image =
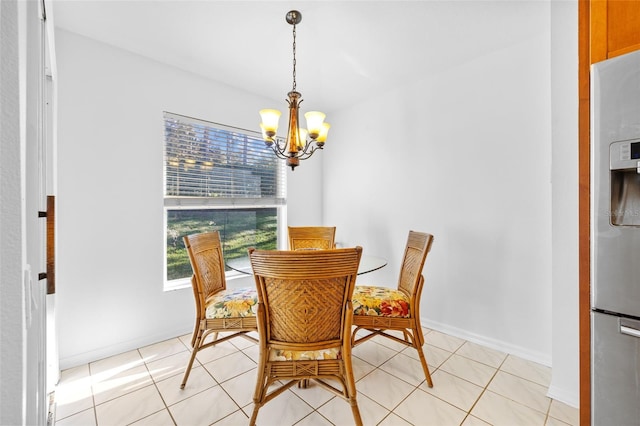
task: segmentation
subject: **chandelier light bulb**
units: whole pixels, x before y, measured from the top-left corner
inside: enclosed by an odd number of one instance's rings
[[[308,133],[307,129],[301,128],[299,128],[298,131],[299,136],[298,143],[298,148],[299,150],[303,150],[306,144],[307,137]]]
[[[327,137],[328,132],[330,128],[331,127],[329,123],[323,122],[322,125],[320,132],[316,140],[317,144],[324,144],[325,141]]]
[[[322,124],[326,116],[324,113],[317,111],[310,111],[304,114],[306,119],[309,136],[313,139],[317,139],[320,133],[322,128]]]
[[[281,113],[280,111],[273,109],[263,109],[259,112],[262,120],[261,127],[266,135],[270,138],[273,138],[276,134],[278,128],[278,124]]]

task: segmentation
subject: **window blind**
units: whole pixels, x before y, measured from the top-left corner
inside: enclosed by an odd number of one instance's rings
[[[286,192],[285,169],[284,162],[276,158],[272,151],[265,146],[260,133],[205,121],[172,113],[164,112],[165,141],[165,206],[231,205],[284,205]]]

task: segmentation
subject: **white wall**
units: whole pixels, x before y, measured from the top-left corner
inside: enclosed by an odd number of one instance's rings
[[[0,351],[0,424],[22,424],[26,418],[26,336],[25,299],[23,281],[26,262],[26,231],[22,225],[25,216],[24,189],[24,163],[26,111],[25,101],[26,95],[25,42],[25,30],[27,19],[19,14],[17,1],[0,2],[0,200],[0,283],[0,336],[2,344]]]
[[[563,42],[552,59],[559,59],[560,50],[567,59],[555,65],[554,87],[561,92],[552,98],[551,75],[551,11],[548,3],[540,2],[539,8],[522,13],[522,24],[535,28],[530,39],[433,76],[398,87],[342,112],[333,119],[332,137],[341,150],[327,151],[325,161],[324,220],[337,225],[343,240],[363,245],[366,251],[388,257],[392,262],[374,277],[365,276],[361,280],[396,283],[400,258],[409,228],[434,233],[435,242],[426,266],[426,285],[421,310],[426,325],[548,365],[554,360],[554,370],[573,370],[579,358],[573,343],[577,338],[577,310],[561,311],[560,306],[576,307],[577,264],[563,262],[575,260],[577,255],[573,231],[577,222],[575,161],[577,157],[575,118],[578,109],[574,101],[576,46]],[[566,26],[556,37],[578,34],[571,2],[554,21],[554,29]],[[577,381],[553,380],[566,401],[578,393]],[[567,170],[560,165],[553,169],[558,185],[552,198],[552,141],[560,145],[553,151],[563,163],[574,161]],[[563,127],[552,133],[552,100],[555,124]],[[557,232],[557,238],[552,238],[552,218]],[[552,290],[557,280],[563,290]],[[350,191],[338,190],[348,182]],[[558,269],[552,276],[553,258]]]
[[[259,122],[258,110],[274,101],[260,98],[65,31],[57,31],[56,42],[59,78],[58,213],[57,305],[60,363],[62,369],[173,337],[192,331],[194,310],[191,289],[163,292],[163,110],[249,129],[256,129]],[[306,194],[303,182],[292,181],[289,185],[289,197],[315,207],[310,213],[310,220],[320,222],[320,195]],[[304,164],[294,173],[312,182],[318,179]]]
[[[577,80],[578,66],[577,1],[552,0],[551,5],[551,42],[552,144],[552,319],[552,354],[553,374],[548,395],[577,407],[579,403],[579,380],[578,263],[578,88]]]
[[[464,64],[447,72],[386,93],[342,113],[334,123],[334,137],[343,150],[327,152],[326,167],[325,219],[348,233],[348,241],[362,243],[365,249],[389,257],[393,262],[384,271],[390,280],[395,281],[408,229],[434,233],[435,240],[426,268],[426,285],[422,313],[431,325],[467,337],[484,340],[550,365],[551,329],[551,229],[549,44],[548,22],[540,18],[540,33],[526,42]],[[386,117],[363,125],[361,117],[383,110]],[[332,191],[342,182],[350,182],[351,192]],[[388,127],[380,127],[378,123],[394,123]]]

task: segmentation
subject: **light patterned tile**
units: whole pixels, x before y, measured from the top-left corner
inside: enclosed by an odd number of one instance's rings
[[[461,378],[471,382],[479,386],[484,387],[487,385],[497,370],[494,368],[486,365],[461,356],[453,354],[447,361],[440,366],[440,369]]]
[[[203,365],[213,376],[219,383],[221,383],[232,378],[248,371],[256,368],[256,364],[241,351],[236,351],[236,352],[223,358],[220,358]]]
[[[59,419],[58,415],[55,422],[55,426],[96,426],[95,411],[93,407],[85,410],[63,418]]]
[[[545,426],[572,426],[568,423],[566,423],[554,418],[550,416],[548,416],[546,421]]]
[[[549,416],[568,424],[576,426],[580,423],[580,416],[579,409],[575,408],[556,400],[552,400],[551,405],[549,412]]]
[[[444,333],[433,330],[425,336],[425,343],[435,346],[450,352],[454,352],[464,344],[466,340],[451,336]]]
[[[257,346],[257,343],[246,338],[239,336],[238,337],[230,340],[230,343],[235,347],[242,350],[248,348],[252,346]],[[251,332],[246,334],[247,336],[251,336],[255,338],[256,339],[258,339],[258,334],[255,332]]]
[[[169,413],[167,409],[165,409],[144,418],[133,423],[132,422],[132,426],[174,426],[175,424]]]
[[[390,411],[385,408],[377,402],[373,400],[362,394],[358,394],[357,398],[362,420],[365,425],[373,424],[377,424],[384,418],[388,417]],[[351,409],[342,408],[346,411]],[[335,424],[341,424],[340,422]]]
[[[259,347],[258,345],[254,345],[246,348],[241,351],[247,356],[257,365],[259,358]]]
[[[249,417],[241,410],[237,410],[228,416],[219,420],[213,424],[219,426],[231,426],[248,425]]]
[[[132,423],[159,411],[166,408],[155,386],[151,385],[146,387],[132,392],[115,399],[106,402],[95,406],[96,411],[97,423],[100,425],[120,425]]]
[[[92,408],[94,404],[91,383],[91,378],[88,365],[84,365],[74,368],[65,370],[61,372],[60,379],[55,391],[56,409],[56,420],[62,419],[69,416]]]
[[[478,344],[466,341],[456,352],[456,354],[463,356],[490,366],[496,368],[500,367],[500,366],[506,358],[507,354]]]
[[[511,374],[499,371],[489,385],[487,389],[498,394],[532,408],[544,414],[548,412],[551,400],[546,396],[547,388],[543,386]]]
[[[423,352],[424,354],[431,372],[436,369],[449,358],[453,353],[437,347],[426,344],[423,347]],[[402,353],[418,361],[419,361],[419,356],[417,350],[408,346]]]
[[[179,353],[161,358],[155,361],[147,363],[147,368],[154,381],[160,381],[175,375],[183,376],[187,365],[192,353],[185,351]],[[196,367],[200,365],[195,359],[193,367]]]
[[[93,375],[93,385],[94,403],[99,404],[118,397],[144,387],[151,385],[152,381],[147,369],[143,364],[123,371],[115,369],[105,371],[97,375]],[[116,372],[118,374],[111,374]]]
[[[381,369],[409,383],[414,386],[418,386],[422,382],[426,380],[424,371],[420,362],[406,355],[400,353],[393,357],[379,367]]]
[[[178,425],[208,425],[218,421],[223,418],[238,410],[239,408],[220,386],[215,386],[170,406],[169,410]]]
[[[155,383],[164,400],[167,405],[172,405],[203,391],[217,385],[217,383],[204,367],[199,366],[192,369],[190,376],[186,384],[184,389],[180,389],[183,376],[179,375],[173,376],[161,381]]]
[[[354,417],[349,403],[340,397],[336,397],[318,409],[322,415],[336,425],[345,425],[354,424]],[[357,401],[363,424],[368,425],[377,425],[384,417],[388,415],[390,411],[370,399],[364,395],[358,393]]]
[[[372,372],[376,367],[369,363],[361,359],[356,357],[352,357],[352,364],[354,372],[354,377],[356,381],[358,381],[368,374]]]
[[[372,399],[387,409],[391,410],[395,407],[407,396],[415,389],[415,387],[381,370],[377,369],[359,381],[356,385],[358,393],[366,396]]]
[[[192,334],[190,333],[178,337],[178,338],[185,346],[190,352],[191,349],[191,344]]]
[[[404,344],[383,336],[379,335],[374,337],[369,341],[375,342],[379,344],[399,352],[408,347]],[[403,335],[402,332],[394,330],[388,330],[387,334],[393,335],[399,338],[403,339]]]
[[[300,388],[297,386],[293,386],[290,390],[312,407],[317,408],[335,397],[333,393],[323,388],[314,380],[310,380],[307,388]],[[337,388],[342,389],[338,382],[328,381]]]
[[[109,375],[115,375],[121,372],[145,364],[138,350],[133,350],[96,361],[89,364],[89,368],[92,376],[104,374]]]
[[[76,367],[71,368],[61,371],[60,375],[59,384],[71,383],[75,383],[83,381],[90,384],[90,372],[88,364],[84,364]]]
[[[434,385],[431,389],[424,382],[420,387],[420,389],[441,399],[465,411],[470,410],[473,405],[478,399],[483,391],[483,388],[463,379],[457,377],[442,370],[438,370],[432,376]]]
[[[482,420],[470,415],[468,415],[464,421],[461,426],[490,426],[490,424],[485,422]]]
[[[301,422],[296,423],[296,426],[333,426],[334,424],[332,423],[317,412],[313,412],[300,421]]]
[[[178,338],[175,338],[160,342],[140,348],[139,351],[141,355],[147,363],[178,353],[183,352],[188,350],[184,343]]]
[[[353,356],[360,358],[376,367],[381,365],[389,359],[397,354],[397,351],[391,349],[371,341],[367,341],[353,348],[352,353]]]
[[[358,401],[364,424],[377,424],[381,426],[397,426],[415,424],[460,424],[464,426],[509,425],[545,424],[551,426],[576,426],[579,422],[579,410],[546,398],[546,387],[550,378],[550,370],[546,367],[432,330],[424,329],[426,343],[423,348],[433,376],[434,388],[427,388],[417,352],[413,349],[379,336],[354,348],[353,362],[358,392]],[[186,390],[178,389],[189,357],[190,333],[177,338],[64,371],[56,390],[56,424],[61,426],[94,425],[98,415],[98,424],[133,422],[137,425],[172,425],[173,421],[162,401],[166,401],[179,424],[204,424],[227,425],[246,424],[252,411],[258,345],[241,338],[209,348],[199,354],[224,382],[220,387],[196,360]],[[349,404],[313,384],[309,389],[291,389],[261,408],[260,425],[314,425],[351,424],[353,419]],[[114,392],[120,380],[128,393],[97,406],[95,416],[90,388],[92,380],[96,386],[104,386]],[[162,395],[162,400],[154,387],[138,381],[145,356],[148,369]],[[210,409],[213,399],[223,408]],[[489,382],[488,389],[483,392],[479,383]],[[473,406],[471,415],[463,412]],[[418,390],[409,383],[420,383]],[[388,410],[397,407],[393,413]]]
[[[229,342],[230,341],[226,341],[204,349],[198,352],[196,358],[202,365],[225,357],[229,355],[238,353],[238,349]]]
[[[293,425],[307,416],[314,410],[296,395],[289,391],[285,391],[259,409],[256,423],[261,426],[274,426]],[[253,404],[243,409],[250,415],[253,409]]]
[[[545,422],[545,415],[537,411],[490,391],[485,391],[476,405],[471,412],[472,415],[495,426],[511,426],[515,425],[522,426],[543,426]]]
[[[410,423],[393,413],[390,413],[383,421],[378,424],[378,426],[414,426],[410,424]]]
[[[442,400],[419,389],[417,389],[407,397],[394,411],[395,414],[412,424],[424,426],[435,425],[433,426],[454,425],[460,425],[466,415],[465,412]]]
[[[242,407],[252,403],[253,399],[253,396],[256,384],[256,380],[257,368],[255,368],[246,372],[224,382],[221,385],[225,390],[238,405]]]
[[[550,385],[551,377],[551,368],[546,366],[511,355],[509,355],[503,364],[500,369],[504,371],[526,379],[547,387]]]

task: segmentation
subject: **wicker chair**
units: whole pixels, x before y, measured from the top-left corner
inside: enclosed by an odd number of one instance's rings
[[[257,307],[257,293],[254,287],[227,290],[226,285],[224,260],[220,241],[219,232],[211,232],[191,235],[182,237],[187,250],[193,271],[191,281],[194,294],[196,309],[195,325],[191,342],[192,351],[180,389],[184,389],[197,353],[206,348],[238,336],[242,336],[254,342],[258,341],[246,333],[257,330],[257,322],[255,314]],[[218,338],[218,332],[231,332],[223,337]],[[213,333],[213,340],[205,343],[207,336]]]
[[[424,343],[424,338],[420,322],[419,306],[424,280],[422,272],[427,255],[431,248],[433,238],[431,234],[410,231],[406,245],[398,282],[397,289],[374,286],[355,286],[353,301],[354,312],[353,323],[355,327],[352,334],[352,346],[355,346],[375,336],[380,335],[405,344],[416,349],[429,387],[433,387],[432,381],[427,362],[422,347]],[[356,339],[356,333],[363,329],[371,333]],[[402,331],[403,339],[386,331],[390,330]]]
[[[361,247],[330,250],[300,251],[267,251],[250,249],[249,253],[258,292],[258,308],[259,358],[253,410],[249,425],[255,425],[259,410],[262,406],[294,385],[304,383],[311,379],[321,386],[348,401],[356,424],[361,426],[362,422],[356,399],[356,391],[351,356],[351,344],[350,339],[353,313],[351,298],[362,251]],[[330,384],[327,380],[334,380],[338,382]],[[269,389],[273,384],[277,387]]]
[[[292,250],[317,249],[331,249],[335,248],[335,237],[336,227],[293,227],[289,226],[288,231],[289,249]]]

